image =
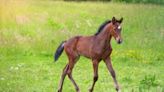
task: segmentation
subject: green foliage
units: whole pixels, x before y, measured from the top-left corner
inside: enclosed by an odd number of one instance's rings
[[[119,2],[132,3],[145,3],[158,4],[164,4],[164,0],[113,0]]]
[[[118,2],[131,3],[137,3],[150,4],[158,4],[163,5],[164,4],[164,0],[63,0],[66,1],[74,1],[79,2],[90,1],[94,2],[92,1],[98,1],[103,2],[104,1],[109,2],[113,1],[111,2]]]
[[[63,0],[66,1],[79,1],[77,2],[84,1],[112,1],[110,0]]]
[[[53,30],[59,30],[64,28],[64,26],[63,25],[58,23],[53,20],[53,18],[48,18],[47,21],[48,26],[51,28],[53,28]]]
[[[61,73],[68,60],[66,54],[63,53],[58,62],[54,63],[53,58],[54,52],[60,43],[76,35],[92,35],[96,32],[98,28],[106,19],[110,19],[114,16],[117,18],[123,17],[124,19],[122,26],[123,30],[122,29],[123,44],[118,45],[113,38],[111,43],[113,48],[112,56],[111,57],[113,66],[117,75],[118,82],[121,86],[123,92],[163,92],[164,88],[164,53],[163,55],[164,49],[164,28],[163,24],[164,18],[164,7],[159,5],[143,4],[134,4],[118,3],[110,2],[112,3],[94,2],[67,2],[46,0],[42,1],[38,0],[37,1],[31,0],[8,0],[10,1],[1,0],[0,7],[1,12],[0,15],[1,20],[0,23],[0,92],[50,92],[57,91],[58,83],[60,79]],[[82,92],[87,92],[88,88],[91,84],[93,79],[93,72],[92,65],[89,59],[81,57],[74,69],[73,76],[80,88]],[[99,66],[99,79],[95,86],[95,92],[115,92],[112,79],[103,62],[101,62]],[[63,92],[75,92],[74,87],[67,77],[64,83]]]
[[[151,88],[149,87],[155,87],[159,85],[157,81],[156,80],[156,76],[154,75],[147,75],[144,77],[145,78],[141,80],[140,83],[140,87],[142,88],[143,87],[149,89]]]

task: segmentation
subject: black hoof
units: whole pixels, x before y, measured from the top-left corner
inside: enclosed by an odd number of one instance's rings
[[[116,90],[118,92],[119,90],[117,87]]]
[[[93,92],[93,89],[89,89],[89,92]]]
[[[60,90],[56,91],[59,92],[63,92]]]
[[[76,92],[80,92],[79,87],[78,89],[77,87]]]

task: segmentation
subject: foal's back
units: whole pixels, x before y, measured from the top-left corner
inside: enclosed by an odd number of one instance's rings
[[[75,54],[75,56],[80,55],[90,58],[91,57],[90,54],[89,54],[93,46],[93,41],[94,43],[95,36],[76,36],[72,38],[71,38],[68,40],[67,41],[64,46],[66,53],[71,50],[73,52],[69,54]]]

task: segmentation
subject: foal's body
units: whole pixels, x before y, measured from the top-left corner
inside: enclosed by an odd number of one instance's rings
[[[98,79],[98,66],[100,61],[103,60],[105,63],[108,69],[111,74],[115,84],[116,90],[119,91],[119,86],[117,82],[115,73],[112,67],[111,61],[110,59],[110,55],[112,51],[112,48],[110,43],[112,36],[116,39],[118,43],[121,43],[121,38],[119,30],[117,33],[119,34],[116,34],[116,32],[112,32],[115,30],[114,23],[117,23],[117,22],[120,24],[122,21],[123,20],[117,21],[114,17],[111,22],[112,23],[106,23],[104,26],[102,31],[100,32],[99,30],[98,34],[91,36],[77,36],[70,39],[64,42],[59,46],[57,51],[56,54],[55,59],[56,61],[61,54],[63,49],[64,49],[68,57],[69,61],[67,65],[65,67],[62,74],[61,79],[59,86],[58,92],[62,92],[62,88],[65,76],[67,75],[74,85],[77,92],[80,92],[80,90],[78,86],[74,80],[72,76],[72,70],[75,64],[81,55],[91,59],[93,64],[94,75],[93,79],[93,83],[90,89],[88,90],[91,92],[93,91],[94,87],[95,84]],[[117,24],[117,28],[119,25]]]
[[[80,56],[80,55],[84,56],[93,60],[94,59],[100,60],[106,58],[111,52],[111,48],[112,50],[110,43],[110,41],[111,37],[109,36],[104,37],[100,36],[96,35],[98,36],[93,35],[95,36],[77,36],[72,38],[68,40],[68,42],[64,44],[64,47],[67,52],[67,49],[72,51],[73,53],[74,51],[75,56]],[[110,38],[107,40],[105,39]],[[100,33],[101,34],[104,32]],[[106,44],[107,43],[109,44]]]

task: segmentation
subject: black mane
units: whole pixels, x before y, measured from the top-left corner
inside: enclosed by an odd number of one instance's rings
[[[107,24],[111,22],[111,20],[107,20],[102,24],[101,25],[98,29],[98,31],[93,35],[98,35],[103,29]]]

